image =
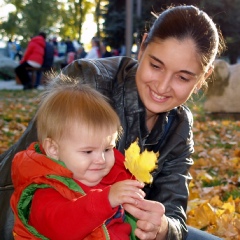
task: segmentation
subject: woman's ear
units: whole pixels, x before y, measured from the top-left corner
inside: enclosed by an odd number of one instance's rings
[[[212,65],[211,65],[208,70],[209,71],[205,72],[201,79],[198,83],[195,89],[198,91],[200,88],[201,90],[202,85],[204,85],[204,82],[207,81],[208,77],[212,74],[214,70],[214,66]]]
[[[53,158],[57,160],[59,160],[59,156],[58,145],[55,141],[50,138],[45,138],[42,144],[43,148],[46,153],[47,156],[51,158]]]
[[[208,70],[204,75],[204,78],[205,80],[213,73],[214,69],[214,65],[211,65]]]
[[[138,55],[138,60],[140,61],[142,55],[145,48],[144,43],[148,35],[147,33],[144,33],[140,47],[140,49]]]

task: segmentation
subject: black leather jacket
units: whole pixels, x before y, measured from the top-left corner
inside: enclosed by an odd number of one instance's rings
[[[117,147],[122,153],[133,142],[137,139],[142,150],[146,149],[160,152],[160,156],[158,160],[158,167],[153,174],[154,179],[152,184],[145,186],[146,198],[161,202],[165,207],[169,223],[168,240],[186,239],[187,229],[185,222],[186,218],[185,210],[186,211],[188,196],[188,183],[191,179],[188,171],[193,162],[190,156],[193,151],[192,126],[192,115],[188,108],[181,106],[169,112],[159,114],[159,118],[150,134],[146,128],[145,113],[145,109],[139,97],[135,82],[135,75],[138,64],[135,60],[125,57],[114,57],[94,60],[78,60],[67,66],[63,71],[63,73],[78,80],[82,83],[86,83],[91,85],[109,98],[113,107],[119,115],[124,131],[123,135],[118,143]],[[33,120],[19,141],[7,151],[0,156],[0,235],[2,240],[10,240],[12,225],[13,227],[13,217],[9,205],[9,201],[12,191],[11,173],[10,175],[11,162],[15,153],[27,147],[31,142],[36,140],[36,129]]]

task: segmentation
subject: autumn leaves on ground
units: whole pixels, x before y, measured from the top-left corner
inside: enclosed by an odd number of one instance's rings
[[[194,115],[194,127],[195,151],[193,158],[195,163],[191,170],[193,178],[190,184],[190,195],[187,213],[188,218],[187,223],[192,226],[209,232],[224,239],[231,240],[240,240],[240,120],[228,120],[231,118],[220,119],[214,118],[204,113],[202,107],[203,101],[188,104]],[[6,91],[0,90],[0,154],[7,149],[19,139],[35,112],[38,104],[40,91]]]

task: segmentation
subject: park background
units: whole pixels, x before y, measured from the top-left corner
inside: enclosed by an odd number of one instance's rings
[[[227,44],[227,50],[224,54],[231,64],[236,63],[239,57],[240,35],[240,0],[168,0],[112,0],[108,1],[104,0],[50,0],[46,1],[42,0],[0,0],[0,39],[4,40],[13,39],[17,37],[24,48],[31,37],[38,34],[40,30],[46,32],[49,37],[57,37],[58,40],[64,39],[68,36],[73,40],[77,40],[85,45],[86,49],[89,49],[91,39],[94,35],[100,38],[112,49],[118,49],[124,46],[131,49],[131,45],[138,45],[145,30],[148,30],[155,17],[150,12],[159,13],[168,6],[179,4],[191,4],[199,7],[205,11],[212,17],[218,28],[220,28]],[[127,55],[130,54],[127,48]]]
[[[195,0],[175,1],[153,0],[113,0],[109,1],[97,0],[47,0],[1,0],[0,5],[0,38],[4,43],[9,39],[19,38],[24,49],[31,37],[37,34],[40,30],[46,32],[49,37],[57,37],[60,41],[68,36],[84,44],[88,48],[91,38],[95,35],[105,41],[110,49],[117,49],[127,45],[138,46],[142,35],[149,27],[154,18],[151,12],[158,13],[167,6],[177,4],[190,4],[198,6],[209,14],[221,30],[227,45],[227,49],[222,58],[231,64],[237,63],[239,58],[240,36],[240,0]],[[202,229],[227,240],[240,240],[240,118],[230,114],[214,115],[205,112],[203,107],[206,97],[202,92],[196,97],[187,103],[194,115],[194,125],[195,151],[193,158],[195,163],[191,170],[193,178],[190,184],[190,195],[187,213],[189,225]],[[20,137],[35,113],[41,90],[26,91],[18,90],[0,90],[0,154],[14,144]],[[135,56],[133,51],[125,53]]]

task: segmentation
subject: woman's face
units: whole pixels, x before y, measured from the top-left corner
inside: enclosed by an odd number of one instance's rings
[[[174,38],[169,38],[163,41],[155,41],[150,43],[145,49],[141,48],[138,58],[139,64],[136,76],[136,81],[140,97],[146,108],[148,116],[150,116],[162,112],[168,111],[175,107],[180,105],[186,101],[191,95],[195,88],[200,88],[200,77],[202,73],[202,69],[194,43],[191,39],[185,39],[180,41]]]

